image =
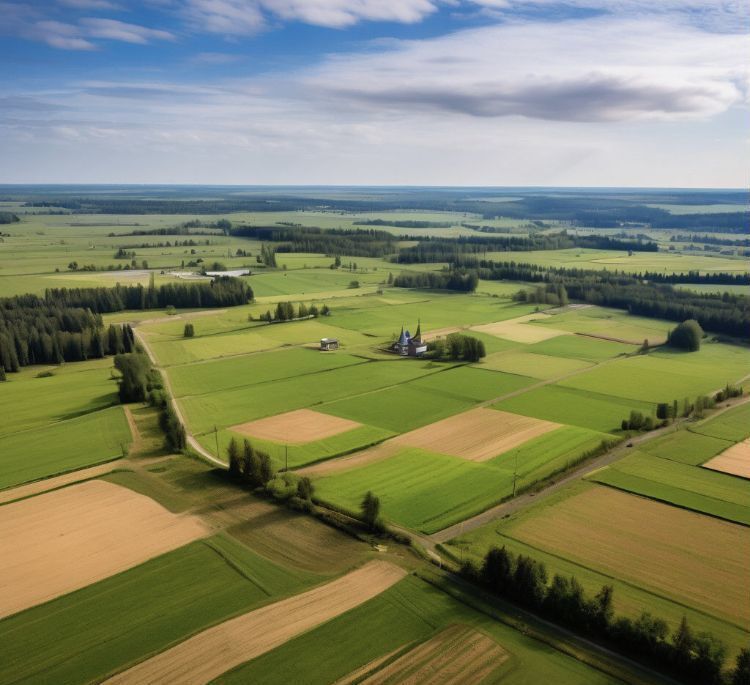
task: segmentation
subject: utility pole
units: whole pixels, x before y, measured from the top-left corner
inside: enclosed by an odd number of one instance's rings
[[[215,424],[214,428],[215,438],[216,449],[216,453],[217,459],[221,459],[220,458],[217,427]]]
[[[518,450],[516,450],[515,453],[514,471],[513,478],[513,489],[512,496],[514,499],[516,492],[517,469],[518,455]]]

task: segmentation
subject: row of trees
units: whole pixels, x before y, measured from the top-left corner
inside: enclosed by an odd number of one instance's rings
[[[274,478],[275,472],[271,458],[266,452],[255,449],[248,440],[244,440],[241,447],[236,439],[232,436],[227,448],[227,456],[229,467],[229,474],[231,478],[251,488],[264,487]]]
[[[704,685],[712,685],[724,682],[723,668],[727,649],[722,642],[709,633],[695,633],[684,617],[675,632],[670,635],[669,626],[664,620],[644,612],[635,620],[615,615],[613,607],[614,588],[605,584],[595,596],[588,596],[575,576],[568,578],[556,573],[550,583],[546,567],[543,563],[523,554],[516,555],[504,547],[488,550],[479,568],[470,562],[463,563],[462,575],[482,585],[492,592],[561,624],[609,644],[633,657],[686,680]],[[742,650],[732,677],[734,683],[747,683],[750,676],[750,650]]]
[[[156,287],[152,274],[149,286],[117,284],[114,288],[65,288],[47,289],[43,299],[32,296],[22,296],[33,305],[54,305],[62,307],[76,307],[89,309],[95,313],[106,313],[127,310],[161,309],[171,305],[176,308],[224,307],[246,304],[253,299],[253,291],[243,279],[225,276],[214,278],[210,283],[168,283]]]
[[[398,238],[387,232],[370,229],[337,229],[325,230],[315,227],[259,226],[244,226],[231,229],[231,235],[276,243],[275,251],[283,253],[319,253],[331,256],[338,255],[347,255],[355,257],[381,257],[394,254],[398,251]]]
[[[556,289],[560,284],[564,287],[570,299],[597,305],[606,306],[627,310],[633,314],[682,322],[691,319],[696,320],[704,330],[745,338],[750,337],[750,299],[742,295],[691,292],[675,289],[671,285],[646,282],[633,275],[615,272],[545,267],[539,265],[510,262],[481,261],[477,271],[479,277],[488,280],[517,280],[538,283],[551,283]],[[519,300],[529,297],[525,291],[521,291],[513,297]]]
[[[479,279],[475,271],[463,271],[456,268],[440,272],[415,272],[398,274],[393,280],[394,287],[450,290],[460,292],[474,292],[478,285]]]
[[[268,310],[260,316],[260,320],[272,323],[313,318],[321,316],[330,316],[331,312],[330,308],[325,304],[319,309],[315,304],[308,306],[304,303],[300,303],[296,309],[291,302],[278,302],[274,311]]]
[[[441,360],[460,360],[470,362],[476,362],[485,357],[486,353],[485,346],[483,341],[474,337],[458,333],[453,333],[444,338],[439,338],[427,344],[429,358]]]
[[[602,235],[571,235],[564,231],[556,234],[514,235],[503,235],[461,236],[455,239],[422,237],[417,245],[403,249],[391,260],[400,263],[420,263],[453,262],[488,252],[549,250],[568,249],[576,247],[612,250],[657,252],[659,248],[655,242],[639,240],[622,240]]]

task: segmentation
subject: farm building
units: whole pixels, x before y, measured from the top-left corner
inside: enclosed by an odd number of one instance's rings
[[[334,350],[339,349],[339,343],[338,339],[332,338],[322,338],[320,341],[320,351],[330,351]]]
[[[410,332],[402,327],[401,333],[398,340],[393,344],[391,350],[403,356],[409,356],[418,357],[423,355],[427,350],[427,344],[422,340],[421,333],[421,323],[418,323],[417,331],[413,337]]]

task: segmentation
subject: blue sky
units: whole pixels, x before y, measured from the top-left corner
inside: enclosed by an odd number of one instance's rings
[[[264,0],[0,0],[0,183],[44,182],[318,184],[559,185],[736,187],[747,186],[750,120],[748,116],[750,0]]]

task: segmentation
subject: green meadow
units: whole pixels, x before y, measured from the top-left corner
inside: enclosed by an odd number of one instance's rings
[[[740,406],[730,409],[715,417],[694,425],[688,428],[693,432],[712,437],[737,442],[746,439],[750,434],[750,403],[746,403]]]
[[[662,459],[649,454],[642,454],[637,451],[607,467],[588,476],[590,480],[689,509],[735,522],[750,525],[750,490],[743,479],[722,473],[666,459]]]
[[[637,410],[650,415],[654,409],[654,405],[650,403],[556,385],[547,385],[499,402],[492,406],[495,408],[560,423],[573,425],[607,433],[620,430],[622,419],[627,418],[632,410]]]
[[[552,379],[591,367],[591,363],[573,358],[552,356],[528,351],[509,351],[490,355],[481,362],[481,367],[511,373],[516,373],[542,380]]]
[[[695,466],[699,466],[726,449],[730,447],[733,442],[700,434],[691,430],[680,430],[659,438],[645,442],[638,448],[643,452],[663,459],[667,459]]]
[[[0,662],[0,681],[8,683],[53,683],[60,684],[98,681],[179,641],[213,624],[282,596],[295,593],[322,579],[311,574],[279,566],[254,553],[230,537],[221,535],[190,544],[129,570],[0,621],[0,642],[5,656]]]
[[[637,346],[599,339],[581,336],[566,336],[562,335],[528,346],[525,351],[546,355],[579,360],[596,363],[621,355],[631,354],[637,351]]]

